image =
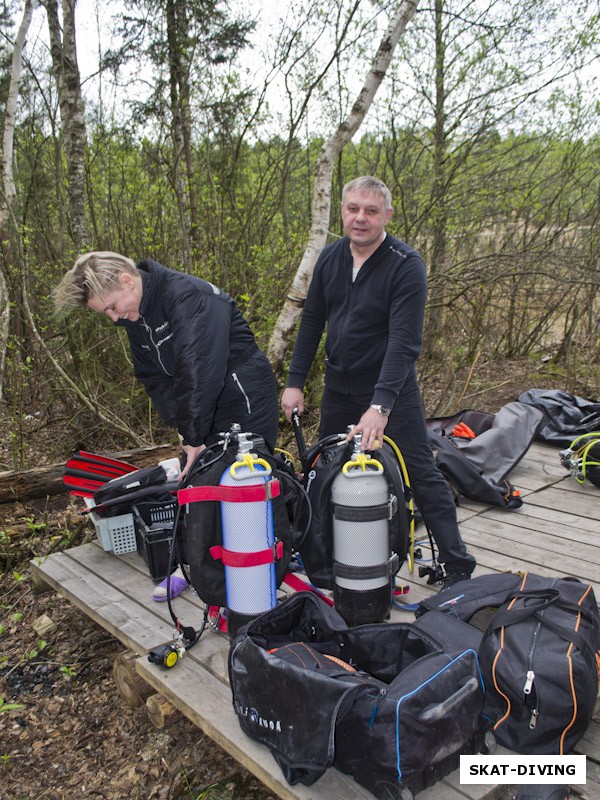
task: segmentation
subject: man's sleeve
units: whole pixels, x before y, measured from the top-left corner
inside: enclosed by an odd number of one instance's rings
[[[427,296],[427,280],[425,264],[419,255],[411,255],[399,268],[394,282],[389,313],[389,332],[387,349],[371,402],[390,407],[393,406],[409,375],[421,351],[426,300]]]

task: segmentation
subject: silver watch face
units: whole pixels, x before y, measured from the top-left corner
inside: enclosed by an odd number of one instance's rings
[[[391,412],[391,409],[382,405],[378,404],[374,404],[370,407],[378,411],[381,414],[385,416],[389,416]]]

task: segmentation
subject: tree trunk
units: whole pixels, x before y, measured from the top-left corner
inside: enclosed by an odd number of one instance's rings
[[[17,103],[22,67],[22,54],[28,30],[32,19],[33,5],[32,0],[26,0],[22,19],[13,48],[11,73],[4,120],[2,159],[3,190],[0,194],[0,234],[6,239],[10,238],[5,234],[5,229],[13,212],[13,205],[16,194],[13,169],[13,153]],[[0,270],[0,402],[3,394],[3,379],[9,332],[10,314],[10,300],[5,274]]]
[[[174,0],[168,0],[166,9],[167,37],[169,56],[169,75],[171,122],[171,133],[173,145],[173,183],[178,206],[180,221],[180,239],[186,271],[190,271],[192,259],[191,253],[192,249],[190,234],[196,223],[191,217],[191,207],[188,190],[189,186],[188,159],[190,131],[184,127],[190,116],[184,113],[185,102],[189,102],[189,92],[184,92],[187,85],[182,59],[181,40],[187,38],[187,24],[184,10],[181,17],[179,6]],[[184,176],[187,176],[187,188]]]
[[[85,216],[85,161],[86,133],[85,118],[80,76],[77,59],[75,33],[75,10],[76,0],[62,0],[63,23],[62,36],[58,12],[58,0],[46,0],[43,4],[47,11],[51,48],[53,71],[57,85],[68,172],[68,190],[71,236],[77,249],[81,250],[88,242],[87,226]]]
[[[435,46],[436,50],[435,67],[435,103],[433,189],[432,216],[432,243],[430,265],[430,290],[427,331],[428,347],[432,353],[439,352],[440,339],[442,335],[444,314],[446,258],[447,254],[447,231],[448,219],[446,195],[446,167],[445,162],[447,155],[445,112],[446,99],[445,84],[446,67],[445,60],[445,46],[443,34],[444,0],[435,0]]]
[[[400,38],[416,11],[419,0],[402,0],[383,37],[360,92],[349,115],[323,145],[317,160],[312,205],[312,217],[307,246],[270,340],[268,354],[275,373],[280,377],[287,351],[303,306],[318,256],[325,244],[330,217],[332,177],[336,158],[360,127],[384,78]]]
[[[0,472],[0,504],[24,501],[67,493],[71,490],[63,481],[65,464],[60,463],[21,470]],[[139,448],[108,455],[128,461],[138,468],[157,465],[161,460],[180,456],[181,448],[177,445],[166,444],[155,446]]]

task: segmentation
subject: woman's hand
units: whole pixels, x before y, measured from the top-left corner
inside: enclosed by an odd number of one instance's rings
[[[182,448],[186,455],[186,461],[185,466],[180,473],[179,480],[182,481],[188,473],[195,460],[200,453],[206,449],[206,445],[203,444],[199,446],[183,445],[182,443]]]

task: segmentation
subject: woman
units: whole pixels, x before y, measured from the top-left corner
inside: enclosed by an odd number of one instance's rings
[[[278,427],[278,402],[276,382],[267,357],[258,347],[248,325],[231,297],[205,280],[169,269],[150,259],[144,259],[137,264],[125,256],[110,252],[92,252],[79,257],[54,292],[55,308],[63,313],[75,306],[86,306],[109,317],[115,325],[124,326],[128,334],[136,376],[144,386],[161,418],[178,431],[185,455],[181,478],[185,477],[197,455],[205,448],[208,437],[229,430],[232,423],[239,423],[242,430],[261,436],[270,448],[274,449]]]

